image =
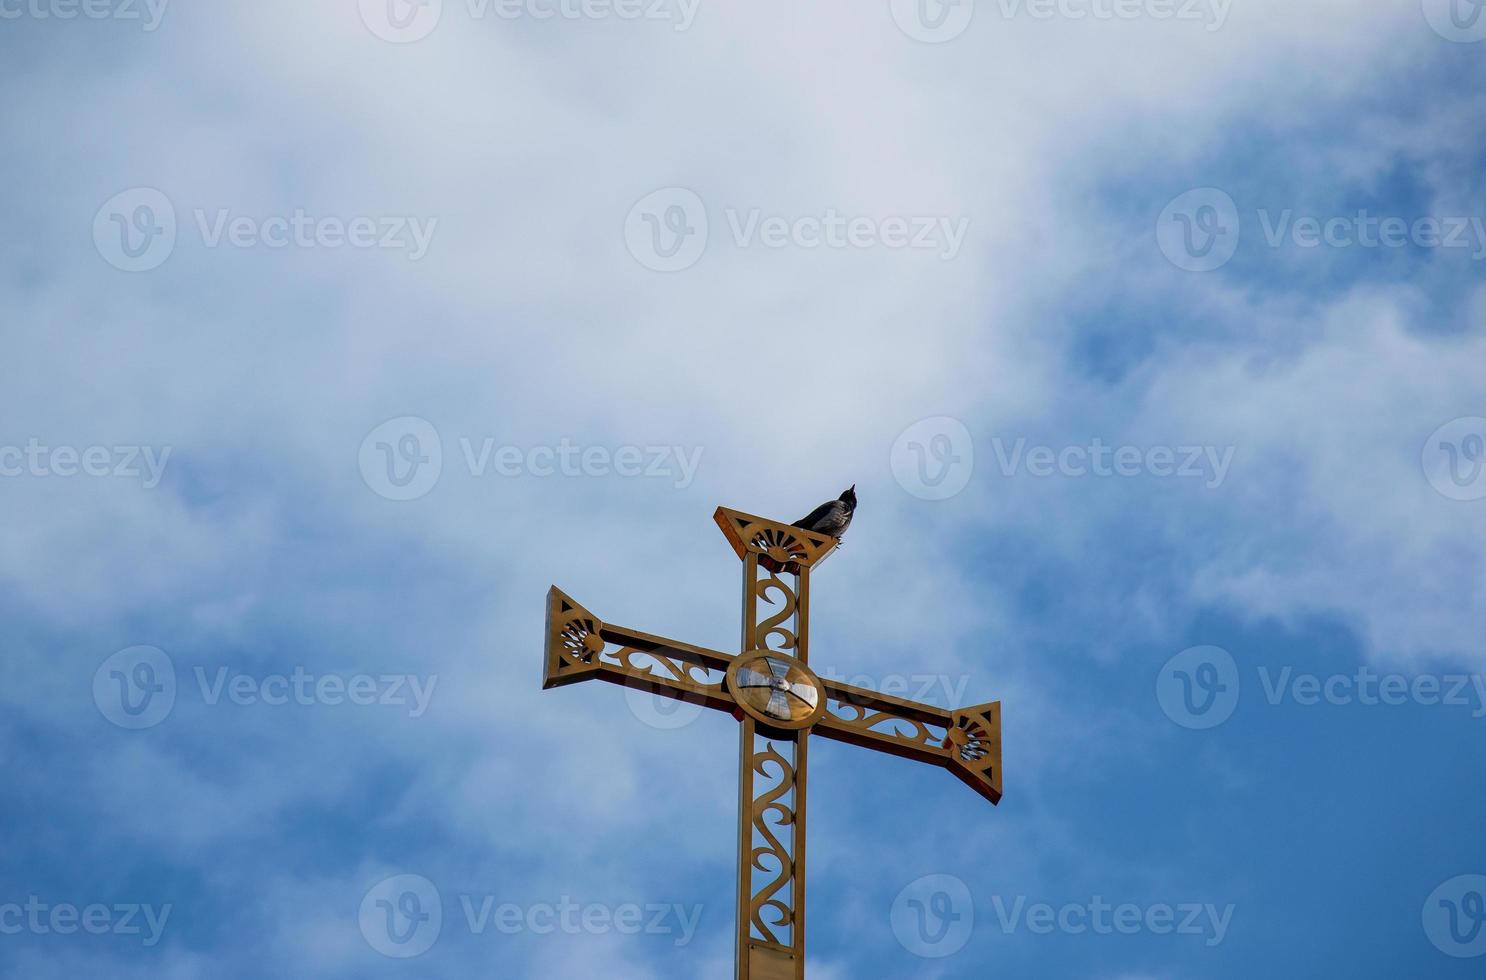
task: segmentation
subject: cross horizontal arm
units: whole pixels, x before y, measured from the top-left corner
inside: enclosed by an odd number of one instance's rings
[[[733,658],[719,652],[627,628],[604,623],[554,586],[548,596],[544,690],[588,680],[600,680],[729,712],[737,706],[725,684],[726,670]]]
[[[1002,797],[1000,701],[954,711],[911,701],[823,678],[828,707],[812,731],[817,735],[902,757],[945,767],[990,802],[997,805]]]
[[[726,671],[733,658],[721,652],[603,622],[554,586],[548,594],[544,690],[588,680],[599,680],[732,713],[738,706],[726,682]],[[824,678],[820,679],[828,705],[811,731],[824,737],[945,768],[995,805],[1002,798],[1000,701],[951,711]]]

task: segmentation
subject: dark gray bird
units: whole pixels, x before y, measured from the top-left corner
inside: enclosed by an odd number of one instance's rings
[[[850,526],[857,504],[854,484],[837,499],[820,505],[804,518],[796,522],[792,526],[828,535],[839,541]]]

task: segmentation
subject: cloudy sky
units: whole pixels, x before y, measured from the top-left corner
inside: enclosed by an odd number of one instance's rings
[[[707,0],[0,0],[0,201],[11,233],[0,239],[0,772],[0,976],[17,978],[724,977],[731,973],[737,753],[735,722],[598,684],[540,692],[544,595],[554,582],[604,619],[734,653],[739,564],[710,519],[718,504],[789,521],[855,482],[862,504],[844,548],[814,578],[811,662],[818,672],[947,706],[1003,701],[1006,799],[994,809],[944,772],[818,739],[811,757],[809,976],[960,978],[1480,977],[1486,948],[1486,659],[1480,615],[1486,606],[1486,6],[1475,0],[836,0],[723,4]]]

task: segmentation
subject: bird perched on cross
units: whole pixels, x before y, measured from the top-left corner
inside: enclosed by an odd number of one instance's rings
[[[851,523],[857,504],[854,484],[836,499],[822,504],[792,526],[827,535],[836,539],[838,544]]]

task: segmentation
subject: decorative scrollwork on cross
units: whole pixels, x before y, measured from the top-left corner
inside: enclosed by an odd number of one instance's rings
[[[726,670],[731,659],[712,651],[608,625],[555,588],[549,595],[547,625],[547,658],[544,675],[544,687],[559,686],[594,677],[633,688],[715,707],[732,701],[725,689]]]
[[[548,679],[588,676],[598,668],[600,656],[605,649],[606,643],[603,637],[604,623],[557,589],[549,594],[546,620],[547,642],[547,661],[544,674]]]
[[[761,577],[755,584],[755,594],[767,603],[773,604],[776,600],[770,596],[775,592],[782,600],[781,609],[761,621],[757,624],[757,641],[760,646],[782,652],[792,652],[798,648],[798,637],[796,631],[783,625],[793,619],[798,609],[798,598],[795,590],[776,573],[771,572],[767,577]]]
[[[994,716],[1000,711],[998,706],[986,706],[978,710],[963,710],[955,713],[953,726],[948,733],[948,741],[959,762],[964,768],[977,773],[990,773],[999,763],[1001,751],[999,718]]]
[[[827,710],[832,718],[852,728],[870,733],[878,738],[901,743],[906,747],[932,749],[943,745],[947,726],[936,726],[886,710],[878,710],[843,699],[832,699],[828,704]]]
[[[750,763],[755,776],[777,781],[772,788],[756,793],[750,807],[752,828],[757,842],[752,848],[748,860],[753,869],[772,877],[760,883],[755,881],[755,890],[750,899],[748,916],[756,938],[772,943],[787,946],[791,944],[796,918],[790,886],[796,873],[795,856],[780,836],[792,839],[795,820],[794,801],[796,769],[778,750],[778,742],[761,738],[761,746],[756,744]]]
[[[586,665],[592,663],[594,657],[602,653],[605,645],[600,634],[601,625],[594,620],[575,616],[569,619],[561,626],[559,635],[564,658],[574,665]]]
[[[627,646],[612,652],[606,650],[601,656],[604,661],[609,662],[622,669],[637,674],[649,674],[661,681],[668,681],[720,688],[726,673],[701,663],[688,661],[674,655],[667,655],[651,650],[641,650],[631,646]]]
[[[790,563],[808,559],[810,555],[810,547],[808,542],[798,534],[791,531],[772,526],[758,529],[754,526],[749,526],[744,533],[751,532],[747,540],[749,550],[768,559],[771,570],[782,572]]]
[[[720,508],[715,518],[741,559],[746,553],[756,556],[759,564],[771,571],[797,573],[818,564],[834,550],[837,541],[822,534]]]

